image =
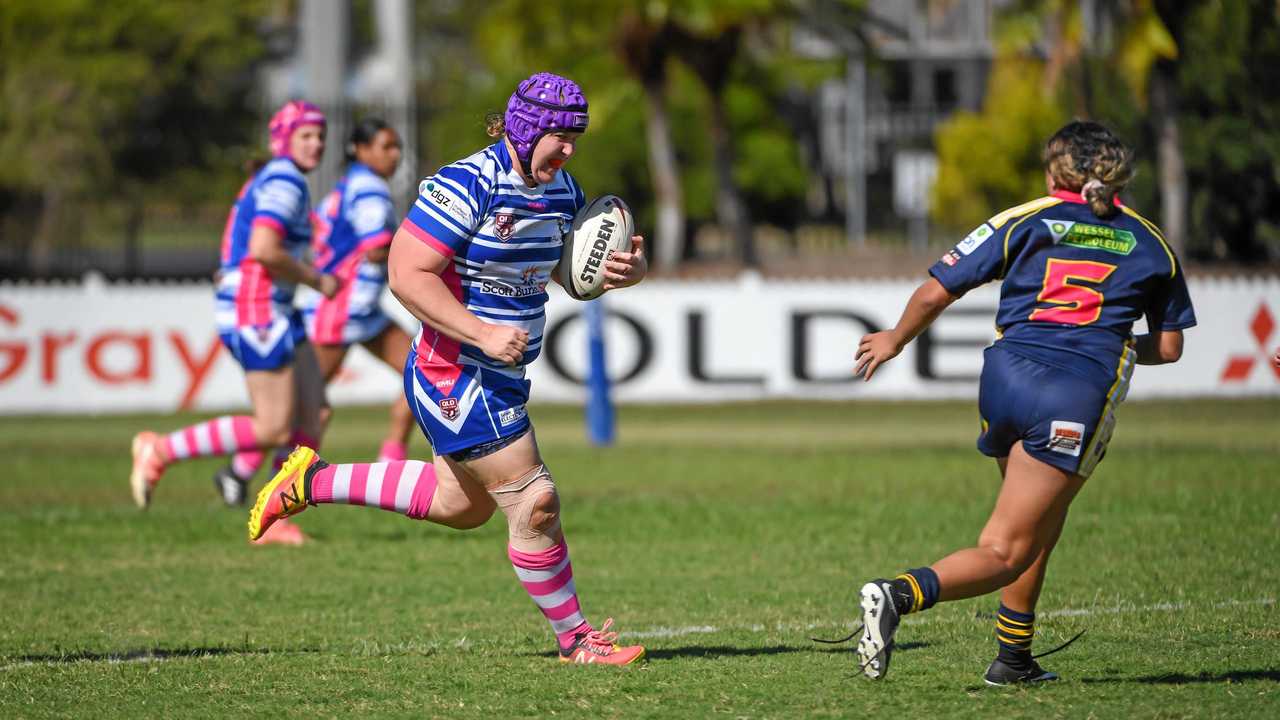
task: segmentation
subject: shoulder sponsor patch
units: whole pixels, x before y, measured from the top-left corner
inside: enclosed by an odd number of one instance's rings
[[[465,223],[470,222],[470,213],[461,200],[433,181],[427,180],[420,185],[420,194],[428,199],[438,207],[446,211],[455,218]]]
[[[994,235],[994,231],[989,224],[984,223],[973,231],[961,241],[957,244],[956,249],[963,255],[968,256],[989,238]]]
[[[1097,225],[1073,221],[1052,219],[1042,219],[1052,237],[1055,244],[1098,250],[1120,255],[1129,255],[1137,244],[1136,238],[1131,232],[1102,225]]]
[[[1085,430],[1085,426],[1081,423],[1068,421],[1054,420],[1051,424],[1048,450],[1076,457],[1080,457]]]

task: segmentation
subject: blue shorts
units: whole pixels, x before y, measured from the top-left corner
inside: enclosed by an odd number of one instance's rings
[[[1115,376],[1092,378],[1021,355],[1004,347],[998,342],[985,350],[979,397],[982,428],[976,447],[984,454],[996,458],[1008,456],[1014,443],[1022,440],[1024,450],[1034,458],[1067,472],[1089,477],[1104,454],[1115,425],[1115,410],[1126,394],[1135,359],[1133,351],[1127,349]]]
[[[278,369],[292,364],[296,347],[306,342],[306,333],[301,314],[296,310],[287,315],[276,317],[270,325],[260,326],[244,326],[220,330],[220,340],[245,371]]]
[[[515,439],[528,431],[530,424],[526,411],[530,382],[472,364],[450,364],[453,372],[440,374],[438,365],[429,377],[419,365],[417,353],[410,351],[404,369],[404,385],[406,398],[418,424],[437,455],[451,455],[463,460],[471,457],[455,455],[464,451],[486,445],[495,450],[505,446],[501,441]]]

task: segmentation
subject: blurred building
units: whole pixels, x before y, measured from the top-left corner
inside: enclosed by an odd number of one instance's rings
[[[797,29],[796,45],[801,53],[818,58],[845,58],[846,76],[826,82],[820,91],[816,191],[810,195],[813,214],[845,216],[849,242],[862,245],[869,233],[907,236],[915,248],[928,244],[928,194],[937,170],[932,138],[936,126],[957,110],[977,111],[982,103],[994,50],[991,36],[995,11],[1007,0],[967,0],[960,2],[939,2],[928,0],[870,0],[862,12],[843,10],[833,4],[823,7],[811,20]]]

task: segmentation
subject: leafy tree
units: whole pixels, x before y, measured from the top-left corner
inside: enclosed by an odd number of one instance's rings
[[[994,63],[983,108],[979,113],[959,112],[935,133],[940,166],[932,194],[931,211],[934,222],[948,229],[959,231],[972,229],[999,210],[1044,195],[1046,186],[1039,152],[1044,142],[1065,120],[1066,114],[1053,94],[1045,92],[1040,78],[1045,65],[1030,59],[1004,58]]]
[[[628,0],[612,4],[576,0],[554,8],[528,0],[508,0],[494,5],[480,25],[478,44],[486,49],[491,68],[519,68],[503,86],[507,88],[529,69],[559,67],[588,86],[593,107],[593,130],[582,140],[583,159],[575,163],[575,172],[585,179],[604,161],[626,176],[638,168],[647,172],[648,186],[633,198],[651,199],[657,210],[647,217],[657,221],[657,260],[668,267],[683,256],[685,218],[701,219],[700,209],[707,206],[737,243],[739,257],[748,264],[756,262],[742,181],[756,183],[746,191],[773,197],[784,184],[803,194],[803,182],[794,183],[794,173],[780,172],[784,182],[762,180],[769,174],[763,163],[789,157],[777,167],[790,172],[796,165],[795,144],[782,122],[771,114],[747,119],[732,106],[768,107],[761,97],[773,89],[743,72],[748,65],[739,52],[743,38],[789,12],[780,0],[738,0],[729,3],[700,0]],[[746,157],[738,154],[737,133],[746,126],[753,149],[763,151]],[[602,147],[609,157],[597,159],[593,147]],[[599,53],[601,46],[617,48],[614,54]],[[704,204],[702,195],[708,192],[713,201]]]
[[[208,172],[215,167],[226,171],[238,164],[225,148],[244,141],[246,127],[257,121],[247,108],[251,64],[263,51],[253,29],[265,6],[258,0],[229,3],[62,0],[11,0],[0,6],[0,186],[16,203],[37,207],[40,218],[32,239],[37,272],[55,241],[77,235],[82,201],[109,198],[137,199],[144,189],[166,193],[176,187],[209,192]],[[190,169],[199,168],[205,176],[197,187]]]
[[[1039,158],[1008,146],[1017,142],[1044,142],[1041,138],[1009,139],[1002,129],[1035,121],[1045,106],[1058,108],[1061,121],[1072,115],[1097,118],[1117,130],[1136,150],[1139,172],[1127,195],[1139,206],[1157,211],[1170,240],[1192,257],[1255,262],[1276,254],[1280,228],[1280,86],[1268,80],[1280,64],[1280,6],[1266,0],[1183,2],[1179,0],[1141,0],[1090,4],[1099,12],[1089,33],[1081,4],[1062,0],[1024,0],[1009,6],[1000,21],[1001,39],[982,122],[998,130],[991,141],[1024,163],[995,173],[988,167],[974,164],[972,143],[980,142],[982,131],[971,116],[958,116],[939,130],[940,169],[935,208],[952,212],[967,188],[1014,187],[1018,183],[993,176],[1015,171],[1028,179],[1039,174]],[[1018,78],[999,77],[1011,61],[1041,47],[1046,60],[1037,75],[1045,91],[1039,96],[1007,90]],[[994,102],[1005,107],[992,113]]]
[[[1181,111],[1186,120],[1182,134],[1190,191],[1192,254],[1202,258],[1228,257],[1249,263],[1280,255],[1280,87],[1273,78],[1280,65],[1280,6],[1265,0],[1234,2],[1217,0],[1200,4],[1188,15],[1182,34],[1183,49],[1177,66],[1177,89]]]

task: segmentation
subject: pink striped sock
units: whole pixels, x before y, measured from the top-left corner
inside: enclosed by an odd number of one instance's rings
[[[242,479],[248,479],[254,476],[261,467],[264,461],[266,456],[264,452],[259,450],[251,450],[238,452],[231,458],[230,465],[232,470],[236,476]]]
[[[399,461],[386,463],[366,463],[330,465],[316,472],[311,481],[309,501],[317,504],[328,503],[373,506],[403,514],[414,519],[426,519],[435,493],[437,479],[433,464],[421,461]]]
[[[257,449],[259,445],[254,432],[252,418],[248,416],[223,416],[188,427],[171,433],[161,441],[161,450],[167,462],[185,459],[229,454],[248,449]]]
[[[407,448],[405,443],[393,440],[383,442],[379,450],[378,459],[379,462],[387,462],[407,459]]]
[[[257,450],[236,452],[230,463],[233,471],[239,478],[246,479],[253,477],[262,466],[266,457],[264,452]],[[299,445],[318,450],[318,442],[306,433],[296,428],[291,435],[287,445],[277,448],[272,460],[272,473],[278,472],[293,449]]]
[[[509,556],[518,578],[530,596],[550,623],[561,648],[568,648],[578,634],[592,629],[580,609],[566,543],[562,539],[559,544],[538,553],[525,553],[512,547],[508,548]]]

